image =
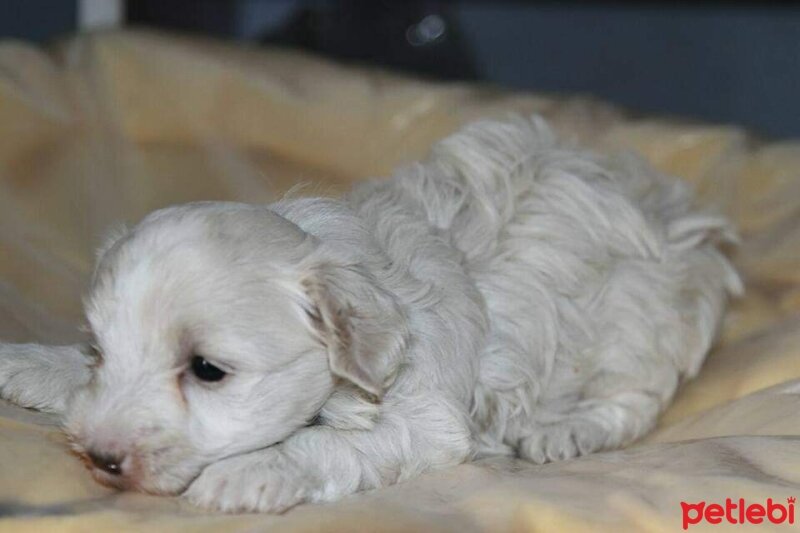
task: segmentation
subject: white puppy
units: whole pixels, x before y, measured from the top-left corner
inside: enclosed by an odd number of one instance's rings
[[[154,212],[131,231],[116,236],[102,249],[85,306],[93,341],[85,346],[3,345],[0,349],[0,395],[21,405],[63,413],[65,429],[99,481],[120,488],[185,496],[197,504],[226,510],[281,511],[300,502],[330,501],[360,490],[384,486],[484,454],[514,454],[541,463],[628,444],[650,430],[682,379],[696,374],[715,336],[728,295],[740,291],[739,278],[715,245],[733,236],[725,219],[693,210],[687,186],[632,159],[610,160],[558,144],[540,119],[478,123],[438,143],[427,161],[399,170],[393,178],[362,183],[343,199],[300,198],[263,206],[228,203],[194,203]]]

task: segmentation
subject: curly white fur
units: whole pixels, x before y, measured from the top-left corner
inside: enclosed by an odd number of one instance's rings
[[[100,482],[162,494],[182,493],[196,503],[226,510],[280,511],[304,501],[328,501],[356,491],[386,485],[483,454],[516,454],[540,463],[626,445],[650,429],[682,379],[696,374],[713,340],[729,293],[741,291],[739,278],[715,245],[734,236],[725,219],[693,209],[688,187],[631,157],[605,158],[559,144],[540,119],[478,122],[437,144],[429,160],[401,169],[390,179],[362,183],[343,199],[293,199],[266,206],[201,202],[153,212],[134,229],[114,236],[102,249],[85,307],[97,354],[85,346],[2,345],[0,349],[0,395],[23,405],[60,412],[79,452],[115,458],[119,471],[92,470]],[[228,373],[219,383],[202,382],[188,368],[196,354]]]

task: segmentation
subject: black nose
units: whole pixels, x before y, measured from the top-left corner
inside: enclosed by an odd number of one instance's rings
[[[122,467],[123,457],[93,452],[88,452],[88,456],[94,466],[99,469],[109,474],[117,476],[123,474]]]

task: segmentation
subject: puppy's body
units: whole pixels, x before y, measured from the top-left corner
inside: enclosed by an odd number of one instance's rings
[[[683,378],[695,375],[714,337],[729,292],[739,291],[738,277],[714,244],[732,237],[724,219],[693,211],[687,187],[632,160],[610,161],[558,145],[543,124],[521,121],[477,123],[438,144],[428,161],[399,170],[393,178],[361,184],[342,200],[298,199],[261,207],[232,204],[199,204],[160,211],[109,247],[98,267],[87,312],[106,358],[87,387],[92,371],[78,362],[68,392],[43,401],[31,378],[47,372],[47,349],[30,347],[45,364],[27,365],[20,347],[6,346],[0,354],[0,393],[22,404],[67,409],[67,427],[83,451],[105,446],[133,465],[124,482],[100,473],[103,482],[162,493],[182,491],[196,503],[228,509],[281,510],[302,501],[325,501],[464,461],[477,454],[515,453],[539,463],[625,445],[649,430]],[[185,372],[187,355],[198,351],[229,352],[231,375],[217,389],[180,377],[177,398],[170,372]],[[163,285],[186,274],[180,260],[186,250],[201,267],[189,277],[223,287],[205,299],[217,312],[199,310],[176,322],[187,306],[179,296],[207,292],[189,281]],[[134,405],[141,420],[127,420],[118,430],[123,442],[99,438],[118,406]],[[113,367],[121,357],[136,368],[134,378]],[[257,340],[234,350],[226,347],[243,337]],[[148,349],[130,341],[154,334]],[[155,319],[169,300],[178,310]],[[216,415],[207,413],[214,401],[226,406]],[[221,421],[240,411],[240,423]],[[239,325],[221,333],[219,322]],[[210,325],[186,332],[198,321]]]

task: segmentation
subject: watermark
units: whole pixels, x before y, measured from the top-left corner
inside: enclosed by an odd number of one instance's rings
[[[788,497],[785,505],[770,498],[764,503],[749,503],[740,497],[737,502],[727,497],[724,505],[717,503],[709,503],[702,501],[695,503],[681,502],[683,530],[687,530],[692,525],[696,525],[702,522],[710,524],[719,524],[725,521],[730,524],[761,524],[767,522],[774,524],[795,524],[795,497]]]

